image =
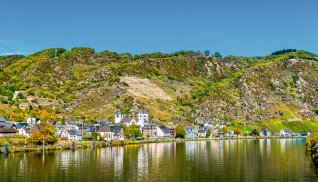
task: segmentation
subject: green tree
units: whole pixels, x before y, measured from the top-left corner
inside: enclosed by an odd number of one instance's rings
[[[185,138],[186,134],[186,126],[183,124],[178,124],[176,127],[176,138]]]
[[[133,124],[129,126],[123,126],[124,132],[125,137],[128,139],[136,139],[138,137],[142,137],[142,134],[140,129],[139,126],[135,125],[137,124]]]
[[[91,135],[92,139],[97,140],[98,134],[98,132],[92,132]]]
[[[211,130],[209,128],[206,133],[206,138],[210,138],[211,134]]]
[[[218,58],[222,58],[222,56],[220,52],[215,52],[215,57]]]
[[[32,133],[30,138],[34,143],[38,144],[42,144],[42,142],[45,142],[47,144],[53,144],[57,142],[58,140],[58,136],[53,125],[49,124],[44,124],[44,123],[40,125],[42,125],[42,129],[39,131]]]
[[[256,136],[255,135],[259,136],[259,130],[255,129],[253,129],[251,133],[252,136]]]
[[[88,141],[93,139],[91,135],[89,133],[85,132],[83,135],[83,140]]]

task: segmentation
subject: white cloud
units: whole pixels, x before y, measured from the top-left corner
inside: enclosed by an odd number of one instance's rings
[[[0,56],[13,55],[18,55],[16,54],[21,55],[27,55],[27,53],[25,52],[7,52],[3,53],[0,53]]]

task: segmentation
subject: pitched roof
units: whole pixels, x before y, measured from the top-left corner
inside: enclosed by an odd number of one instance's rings
[[[135,119],[130,118],[124,118],[119,122],[122,124],[126,123],[130,123]]]
[[[99,128],[98,132],[111,132],[109,125],[105,125],[103,126],[100,128]]]
[[[123,115],[123,114],[120,109],[117,109],[116,113],[115,111],[115,115]]]
[[[18,128],[23,128],[28,126],[30,125],[26,122],[21,122],[19,123],[18,124]]]
[[[148,124],[144,125],[143,129],[156,129],[156,125],[152,124]]]
[[[13,128],[0,128],[0,133],[17,133],[19,132],[15,129]]]
[[[79,136],[83,134],[78,130],[70,129],[72,130],[65,130],[71,135],[78,135]]]
[[[140,110],[138,114],[148,114],[148,112],[146,108],[144,108]]]
[[[158,126],[160,130],[161,130],[165,133],[170,133],[170,128],[166,126]]]
[[[7,121],[4,117],[0,117],[0,122],[7,122]]]
[[[31,133],[37,132],[43,129],[43,126],[39,124],[34,124],[36,125],[32,126],[28,132]]]
[[[294,131],[286,129],[281,129],[286,133],[292,133]]]
[[[109,127],[111,132],[115,133],[116,134],[120,132],[121,132],[122,128],[122,126],[120,125],[110,125]]]
[[[198,133],[205,133],[207,130],[204,128],[200,128],[198,131]]]

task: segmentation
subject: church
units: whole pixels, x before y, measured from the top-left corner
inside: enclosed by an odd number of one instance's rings
[[[124,115],[120,109],[119,107],[115,113],[115,124],[123,124],[127,126],[129,126],[133,124],[137,124],[138,126],[143,127],[146,125],[144,124],[149,124],[149,114],[147,110],[148,109],[143,108],[138,112],[137,117],[137,121],[133,118],[124,118]]]

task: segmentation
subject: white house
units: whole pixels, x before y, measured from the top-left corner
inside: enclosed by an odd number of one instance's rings
[[[31,116],[27,118],[27,123],[30,125],[35,125],[36,123],[36,118],[32,116]]]
[[[120,123],[120,122],[123,118],[124,116],[120,109],[118,108],[115,114],[115,123]]]
[[[206,136],[207,130],[204,128],[200,128],[198,131],[198,137],[201,138],[205,138]]]
[[[165,126],[158,126],[157,129],[157,137],[162,139],[171,138],[170,128]]]
[[[18,130],[18,134],[26,136],[30,136],[30,133],[28,132],[29,130],[29,128],[25,128],[27,127],[23,128],[19,128]]]
[[[185,138],[196,138],[195,129],[191,127],[186,127],[186,134]]]
[[[292,132],[291,130],[283,129],[280,131],[280,136],[286,136],[284,137],[291,136]]]
[[[65,129],[61,135],[61,137],[66,138],[69,140],[78,141],[78,140],[82,140],[82,133],[78,130],[73,130],[75,129],[69,130]]]
[[[137,125],[142,126],[140,127],[144,127],[144,125],[149,123],[149,115],[147,109],[143,108],[145,109],[141,109],[138,114],[137,119],[138,117]]]

